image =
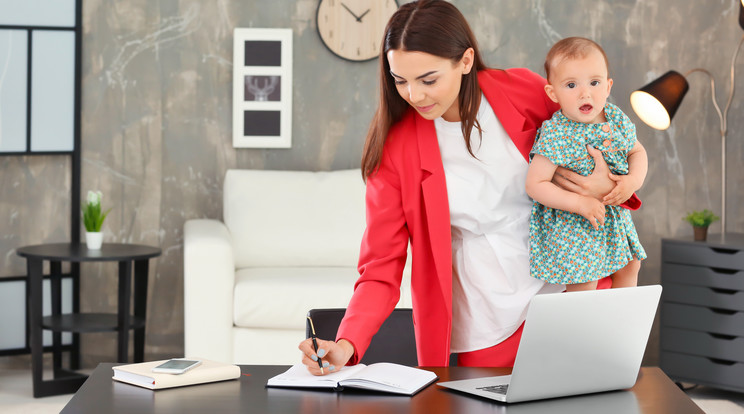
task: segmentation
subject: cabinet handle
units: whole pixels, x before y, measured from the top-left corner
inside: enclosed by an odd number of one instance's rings
[[[713,292],[721,294],[732,295],[738,293],[738,291],[736,290],[727,289],[717,288],[710,288]]]
[[[737,313],[737,311],[730,310],[718,308],[709,307],[708,309],[709,309],[713,312],[719,314],[728,315],[732,315]]]
[[[713,272],[721,274],[735,274],[739,272],[738,270],[732,269],[728,269],[712,267],[710,268]]]
[[[739,250],[722,248],[711,247],[710,249],[717,253],[722,254],[735,254],[739,252]]]
[[[708,336],[709,335],[717,339],[728,340],[733,340],[737,338],[736,336],[728,335],[713,333],[708,332]]]
[[[736,364],[736,361],[732,361],[715,358],[707,357],[710,361],[716,364],[730,366]]]

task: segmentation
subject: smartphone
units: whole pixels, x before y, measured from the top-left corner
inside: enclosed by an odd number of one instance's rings
[[[173,358],[153,368],[152,367],[152,372],[159,373],[178,374],[182,374],[187,371],[201,364],[201,361],[197,360],[193,360],[182,358]]]

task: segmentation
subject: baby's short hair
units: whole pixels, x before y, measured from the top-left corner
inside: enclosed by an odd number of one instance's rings
[[[562,60],[567,59],[584,58],[593,50],[599,51],[604,59],[609,75],[609,62],[605,52],[599,44],[587,38],[579,37],[568,37],[557,42],[552,46],[547,55],[545,61],[544,65],[546,77],[549,81],[551,67],[558,59]]]

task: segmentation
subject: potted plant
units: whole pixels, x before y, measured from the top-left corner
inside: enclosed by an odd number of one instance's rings
[[[86,203],[82,209],[84,226],[86,230],[86,243],[89,250],[97,250],[101,248],[103,236],[101,230],[102,225],[111,208],[103,213],[101,207],[102,193],[99,191],[88,191]]]
[[[711,211],[707,209],[700,211],[694,211],[686,215],[683,219],[693,226],[694,234],[694,241],[705,241],[707,237],[707,230],[710,224],[720,219],[720,218]]]

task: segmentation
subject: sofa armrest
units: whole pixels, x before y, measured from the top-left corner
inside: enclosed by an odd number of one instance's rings
[[[232,237],[226,226],[218,220],[199,219],[187,221],[184,226],[184,348],[186,357],[202,357],[210,360],[233,363],[233,326],[234,312],[233,308],[235,275],[235,264],[233,252]]]

